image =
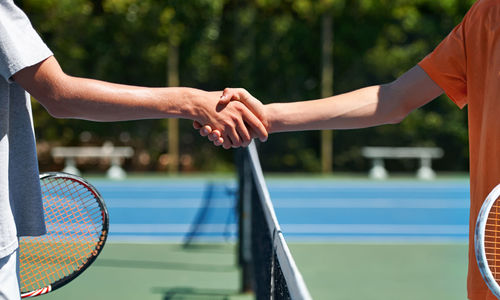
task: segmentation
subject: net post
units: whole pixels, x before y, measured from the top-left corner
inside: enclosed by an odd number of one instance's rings
[[[236,151],[236,155],[235,155],[238,174],[238,213],[239,217],[238,236],[238,264],[241,270],[241,293],[249,293],[253,292],[253,270],[251,248],[251,193],[252,178],[249,159],[247,151],[241,148]]]

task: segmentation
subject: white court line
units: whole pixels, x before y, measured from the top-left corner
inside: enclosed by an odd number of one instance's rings
[[[333,199],[329,198],[311,199],[299,199],[273,199],[273,206],[276,208],[303,208],[377,208],[396,209],[401,208],[414,209],[444,209],[451,208],[468,209],[469,207],[467,199],[450,200],[434,199],[413,199],[409,200],[403,199],[365,199],[361,198],[351,199]],[[133,199],[135,198],[125,199],[111,198],[105,200],[108,207],[125,208],[199,208],[203,203],[203,199]],[[233,208],[235,204],[231,198],[213,198],[211,207],[218,208]]]
[[[409,200],[403,199],[369,199],[357,198],[355,199],[315,199],[311,200],[303,199],[274,200],[274,206],[277,208],[385,208],[389,209],[404,208],[438,209],[455,208],[469,208],[468,204],[466,200],[453,200],[431,199],[413,199]]]
[[[200,208],[204,201],[201,199],[181,199],[183,200],[175,199],[107,199],[105,201],[107,207],[112,208]],[[224,199],[218,199],[213,201],[218,203],[211,204],[211,207],[222,208],[230,208],[234,207],[233,201]]]
[[[418,236],[362,236],[364,235],[347,237],[331,236],[289,236],[285,235],[285,239],[290,243],[305,243],[322,244],[326,243],[347,244],[420,244],[460,244],[467,245],[468,237]],[[153,236],[135,235],[131,234],[129,235],[112,235],[108,237],[108,242],[113,243],[184,243],[184,235],[162,236]],[[235,236],[223,237],[217,237],[203,236],[198,239],[203,242],[211,242],[218,243],[222,242],[237,243],[237,239]]]
[[[447,235],[468,234],[468,225],[410,225],[368,224],[283,224],[282,227],[284,233],[292,234],[296,233],[305,234],[311,233],[326,234],[434,234],[438,235],[442,234]]]
[[[192,224],[110,224],[110,233],[156,233],[185,233],[191,230]],[[237,230],[236,224],[206,224],[201,226],[204,233],[222,233],[227,231],[232,232]]]
[[[468,234],[468,225],[411,225],[365,224],[282,224],[281,226],[285,235],[290,234],[384,234],[407,234],[416,235],[420,234],[447,235],[457,235]],[[183,233],[190,230],[192,224],[110,224],[110,233]],[[208,233],[215,233],[228,231],[233,232],[237,230],[236,224],[207,224],[203,226],[202,231]]]

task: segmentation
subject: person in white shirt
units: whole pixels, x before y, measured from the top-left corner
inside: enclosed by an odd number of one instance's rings
[[[18,271],[18,236],[38,236],[46,232],[44,223],[30,99],[29,93],[44,106],[52,116],[62,118],[74,118],[98,121],[113,121],[161,118],[186,118],[221,129],[223,137],[233,145],[248,145],[252,138],[258,137],[264,141],[267,137],[267,131],[258,118],[242,103],[218,104],[221,92],[208,92],[191,88],[149,88],[116,84],[95,80],[70,76],[64,73],[53,54],[33,28],[27,16],[10,0],[0,0],[0,299],[20,299]]]

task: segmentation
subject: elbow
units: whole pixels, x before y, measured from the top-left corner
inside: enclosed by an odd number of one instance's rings
[[[64,108],[66,107],[64,98],[62,98],[57,95],[52,94],[48,94],[41,97],[35,97],[38,101],[52,117],[57,118],[66,118],[70,117],[70,116],[69,112]]]
[[[400,123],[409,115],[410,111],[403,108],[395,108],[388,122],[388,124],[398,124]]]
[[[67,95],[66,89],[64,87],[65,85],[63,81],[59,81],[58,85],[49,86],[44,90],[42,94],[38,95],[33,95],[35,99],[37,99],[51,116],[55,118],[69,118],[72,116],[70,111],[68,109],[69,105],[68,104],[70,98]]]
[[[62,119],[71,117],[67,110],[63,109],[63,105],[60,103],[56,101],[49,101],[51,102],[55,102],[57,103],[52,103],[49,105],[44,105],[45,108],[50,115],[55,118]]]
[[[405,100],[404,102],[404,95],[398,91],[395,86],[395,82],[391,82],[380,87],[379,95],[387,105],[386,124],[399,124],[411,113],[414,108],[409,106]]]

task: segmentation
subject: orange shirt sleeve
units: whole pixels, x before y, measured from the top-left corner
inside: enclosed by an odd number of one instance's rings
[[[428,55],[418,64],[431,78],[435,83],[443,89],[448,96],[462,109],[467,103],[467,85],[466,70],[467,66],[466,59],[466,51],[464,35],[464,25],[467,15],[462,22],[454,28],[452,32],[439,44],[433,52]]]

